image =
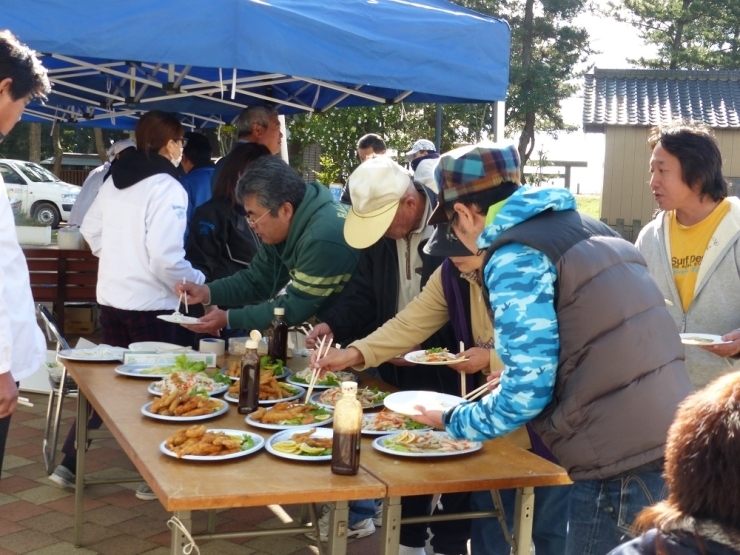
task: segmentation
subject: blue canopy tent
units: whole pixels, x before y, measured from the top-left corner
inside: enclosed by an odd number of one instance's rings
[[[47,103],[32,102],[24,114],[24,120],[65,122],[102,127],[133,128],[139,114],[154,108],[177,112],[189,126],[200,127],[231,123],[243,107],[257,103],[273,103],[282,114],[320,112],[335,107],[419,102],[444,103],[504,101],[508,83],[510,29],[507,23],[440,0],[223,0],[216,2],[169,0],[132,0],[123,2],[36,0],[0,0],[1,28],[7,28],[42,55],[54,87]]]

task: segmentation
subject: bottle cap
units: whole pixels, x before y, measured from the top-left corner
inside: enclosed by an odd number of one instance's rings
[[[274,315],[279,316],[283,316],[285,313],[285,309],[281,307],[278,307],[274,308]]]
[[[246,342],[246,349],[258,349],[259,342],[254,340],[255,339],[248,339]]]
[[[262,334],[257,330],[251,330],[250,334],[249,335],[250,339],[255,340],[253,341],[259,342],[262,338]]]
[[[352,395],[356,395],[358,384],[352,381],[346,381],[341,383],[341,391],[343,395],[348,394]]]

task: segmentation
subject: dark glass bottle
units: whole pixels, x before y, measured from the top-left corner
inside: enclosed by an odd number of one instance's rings
[[[334,474],[347,475],[355,475],[358,471],[360,459],[360,439],[362,420],[362,407],[356,396],[357,390],[357,383],[348,381],[341,384],[342,396],[336,404],[334,413],[331,470]]]
[[[257,352],[258,342],[251,339],[246,341],[246,349],[241,361],[241,371],[239,389],[238,412],[241,414],[248,414],[255,411],[259,405],[260,369],[260,361]]]
[[[285,365],[287,358],[288,326],[284,319],[285,309],[277,306],[274,310],[274,318],[270,325],[268,355],[274,361],[281,360]]]

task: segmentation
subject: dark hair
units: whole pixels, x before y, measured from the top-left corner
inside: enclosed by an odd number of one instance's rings
[[[14,102],[29,95],[31,99],[39,98],[45,100],[51,89],[46,70],[36,56],[34,51],[19,42],[17,38],[8,30],[1,30],[0,35],[0,81],[11,77],[10,94]]]
[[[490,206],[502,201],[509,197],[519,189],[520,185],[512,182],[507,181],[501,183],[497,186],[478,192],[466,195],[460,198],[445,202],[447,211],[451,212],[455,203],[460,203],[470,208],[477,207],[477,213],[486,214]]]
[[[153,110],[142,115],[137,124],[135,130],[136,144],[138,150],[146,153],[157,152],[171,140],[175,141],[183,137],[183,127],[181,123],[177,118],[175,114],[158,110]]]
[[[281,159],[275,156],[264,156],[256,160],[246,169],[237,183],[236,194],[237,200],[243,203],[246,196],[255,196],[259,205],[268,209],[273,216],[277,215],[278,209],[286,202],[291,204],[295,213],[305,196],[306,186],[300,175]]]
[[[637,531],[644,531],[652,527],[667,529],[678,520],[689,517],[699,520],[711,520],[736,532],[740,531],[740,427],[740,372],[734,372],[718,378],[702,389],[692,394],[681,403],[668,433],[665,455],[665,475],[669,493],[667,500],[643,510],[636,519],[634,526]]]
[[[271,155],[270,150],[263,145],[256,143],[240,143],[229,153],[221,170],[213,192],[213,197],[222,199],[230,203],[233,208],[236,204],[236,198],[235,191],[237,183],[244,170],[256,160],[262,156]]]
[[[212,151],[210,142],[206,136],[200,133],[194,132],[186,132],[183,136],[187,139],[187,143],[183,150],[183,155],[188,158],[195,168],[207,166],[211,166],[211,159]]]
[[[380,154],[386,150],[386,144],[382,138],[378,134],[370,133],[365,135],[358,140],[357,147],[358,151],[360,149],[372,148],[374,153]]]
[[[677,158],[681,166],[682,180],[692,189],[698,189],[701,198],[708,196],[715,201],[722,200],[728,196],[728,186],[722,174],[722,158],[717,142],[710,129],[701,123],[690,121],[686,122],[682,121],[663,126],[657,126],[652,129],[648,138],[649,147],[652,153],[658,143],[669,153]]]
[[[274,115],[277,116],[278,112],[274,108],[266,106],[259,105],[257,106],[251,106],[241,111],[237,120],[237,135],[240,137],[247,137],[252,135],[253,124],[257,124],[264,128],[268,127],[270,118]]]

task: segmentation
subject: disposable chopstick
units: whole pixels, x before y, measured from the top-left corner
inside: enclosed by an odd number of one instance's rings
[[[317,379],[319,370],[317,367],[313,367],[310,381],[306,396],[306,403],[308,403]],[[317,351],[317,355],[316,362],[321,358],[321,352],[323,348],[326,338],[326,336],[323,336],[319,344]]]
[[[188,301],[187,294],[184,290],[181,296],[184,297],[185,312],[187,315],[188,311]],[[186,279],[187,278],[183,277],[183,285],[187,284],[186,283]]]
[[[481,397],[489,392],[490,387],[495,387],[500,382],[499,378],[487,383],[473,391],[469,393],[465,399],[469,401],[475,400]]]
[[[466,396],[467,386],[466,373],[461,371],[460,370],[461,386],[461,395],[464,399]],[[459,345],[460,349],[460,355],[464,350],[464,342],[460,341]]]
[[[17,404],[23,406],[30,407],[34,407],[33,403],[30,402],[28,398],[22,397],[18,397],[17,400]]]

